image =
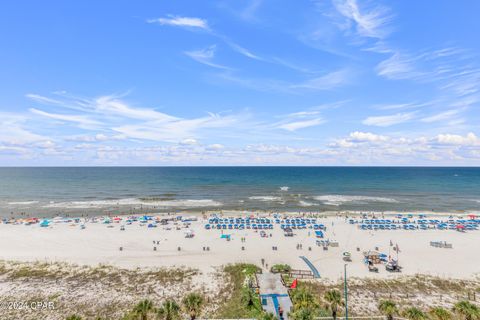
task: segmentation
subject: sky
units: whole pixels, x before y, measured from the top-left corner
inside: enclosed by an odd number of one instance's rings
[[[0,166],[202,165],[381,165],[480,166],[480,42],[478,36],[480,29],[480,2],[476,0],[455,1],[439,0],[407,1],[326,0],[158,1],[82,1],[4,1],[0,6]]]

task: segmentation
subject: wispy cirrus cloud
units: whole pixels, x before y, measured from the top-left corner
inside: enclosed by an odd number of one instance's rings
[[[381,39],[386,37],[390,32],[390,28],[389,24],[393,17],[388,8],[383,6],[378,5],[360,8],[359,3],[355,0],[333,0],[334,6],[340,15],[341,14],[346,20],[346,22],[340,26],[346,30],[354,28],[357,34],[362,37],[376,38]]]
[[[322,117],[316,117],[316,118],[305,120],[296,121],[285,123],[278,125],[278,128],[293,132],[297,130],[320,125],[326,122]]]
[[[379,76],[384,77],[388,79],[393,79],[397,80],[402,79],[412,79],[420,77],[422,73],[418,71],[415,65],[415,59],[401,55],[400,53],[396,53],[387,59],[379,63],[376,68],[376,71]]]
[[[309,79],[304,82],[291,85],[291,88],[296,89],[319,90],[330,90],[342,86],[346,84],[351,80],[353,76],[351,70],[347,69],[339,69],[326,74],[322,76]]]
[[[82,128],[98,128],[101,122],[99,122],[88,117],[89,116],[82,115],[60,114],[47,112],[34,108],[30,108],[29,111],[35,114],[52,119],[61,121],[66,122],[72,122],[78,124]]]
[[[3,143],[9,146],[22,146],[49,140],[49,138],[45,136],[31,131],[26,123],[28,120],[28,115],[3,112],[0,112],[0,143]]]
[[[184,52],[186,55],[198,62],[214,68],[223,69],[230,69],[229,67],[215,63],[212,61],[215,56],[216,50],[216,45],[211,45],[211,46],[198,50],[188,51]]]
[[[162,25],[185,27],[196,29],[202,29],[206,31],[213,36],[220,39],[224,42],[235,51],[240,54],[251,59],[258,60],[264,60],[260,57],[244,47],[240,45],[228,37],[211,29],[206,19],[197,18],[193,17],[185,17],[169,15],[167,18],[163,17],[164,18],[147,19],[147,23],[156,23]]]
[[[155,18],[151,19],[146,19],[147,23],[154,23],[162,25],[181,27],[197,28],[200,29],[209,30],[208,21],[205,19],[194,17],[187,17],[171,15],[166,16],[168,17]]]
[[[368,117],[364,120],[362,122],[363,124],[373,126],[386,127],[398,124],[407,122],[414,118],[415,112],[409,112],[407,113],[399,113],[391,115],[381,116],[374,116]]]
[[[206,116],[194,118],[182,118],[163,113],[151,108],[133,107],[113,94],[90,99],[81,98],[84,105],[81,113],[64,113],[41,110],[37,108],[30,108],[31,113],[51,120],[68,122],[80,128],[94,132],[96,138],[89,141],[97,141],[114,140],[118,137],[125,139],[133,139],[170,142],[194,138],[199,135],[199,132],[206,129],[227,127],[238,121],[240,117],[236,115],[222,115],[214,113],[207,113]],[[62,110],[68,110],[70,105],[76,104],[75,98],[70,97],[54,100],[58,101],[64,101],[65,107],[58,103],[54,104],[55,108]],[[45,105],[50,105],[51,98],[45,96],[45,99],[35,99]],[[99,129],[102,135],[98,135]]]
[[[238,44],[227,38],[224,38],[224,39],[229,46],[235,51],[248,58],[256,60],[261,60],[259,61],[265,60],[265,59],[253,53],[249,50],[243,47]]]
[[[421,121],[424,122],[429,123],[441,121],[446,121],[446,120],[450,121],[459,114],[466,110],[464,109],[451,109],[453,110],[449,110],[442,112],[426,117],[422,118]]]
[[[293,94],[297,94],[308,91],[329,91],[349,84],[352,79],[355,75],[354,72],[349,69],[341,69],[339,70],[335,70],[318,77],[311,77],[304,81],[300,82],[290,82],[282,80],[272,79],[264,78],[266,79],[251,78],[240,76],[227,72],[217,74],[216,77],[224,81],[232,82],[245,87],[259,91],[274,92],[280,92]]]

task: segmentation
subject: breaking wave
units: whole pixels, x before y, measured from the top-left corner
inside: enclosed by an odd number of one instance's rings
[[[250,200],[254,200],[268,202],[278,202],[282,201],[282,198],[277,196],[253,196],[249,197]]]
[[[300,206],[305,207],[315,206],[316,204],[314,203],[301,200],[300,199],[299,204]]]
[[[8,205],[30,205],[38,203],[38,201],[19,201],[15,202],[8,202]]]
[[[70,208],[75,209],[94,208],[98,208],[116,206],[136,206],[159,207],[171,207],[186,208],[209,207],[217,207],[223,204],[220,202],[209,199],[194,199],[176,200],[154,201],[146,201],[135,198],[127,198],[125,199],[107,200],[85,201],[56,202],[52,202],[42,207],[45,208]]]
[[[346,203],[365,203],[371,202],[394,203],[399,202],[395,199],[382,197],[362,196],[336,195],[323,195],[321,196],[316,196],[312,198],[319,201],[327,205],[339,206]]]

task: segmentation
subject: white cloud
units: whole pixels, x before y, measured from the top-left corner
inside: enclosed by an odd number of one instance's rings
[[[7,154],[24,154],[28,153],[28,151],[27,149],[23,147],[11,146],[6,146],[0,145],[0,155]]]
[[[452,120],[452,116],[453,117],[457,115],[463,111],[462,109],[454,109],[450,110],[443,112],[427,117],[421,119],[422,122],[430,123],[439,121]]]
[[[355,26],[357,34],[363,37],[377,38],[382,39],[389,34],[388,25],[392,18],[387,7],[377,6],[368,8],[364,8],[361,10],[356,0],[333,0],[333,3],[338,12],[348,20],[348,22],[353,23]]]
[[[220,144],[210,144],[212,145],[208,145],[207,148],[209,150],[217,150],[224,149],[225,147],[224,145]]]
[[[44,149],[51,149],[55,147],[56,147],[56,145],[53,141],[49,140],[44,140],[46,141],[42,141],[34,144],[37,146]]]
[[[26,123],[28,119],[26,116],[14,114],[10,113],[0,112],[0,142],[12,146],[22,146],[49,140],[49,138],[35,133],[31,132]]]
[[[404,56],[399,53],[396,53],[387,59],[381,62],[377,65],[376,70],[378,75],[389,79],[393,79],[397,80],[402,79],[410,79],[415,78],[420,76],[422,74],[416,70],[415,60],[408,57]]]
[[[183,145],[195,145],[199,142],[195,139],[191,138],[188,138],[181,141],[182,146]]]
[[[301,121],[296,121],[282,124],[277,127],[288,131],[294,131],[305,128],[319,125],[325,123],[325,120],[322,118],[315,118],[313,119]]]
[[[448,81],[440,89],[447,89],[451,90],[455,93],[460,96],[465,96],[475,94],[480,91],[480,69],[476,68],[467,67],[457,72],[452,72],[449,76]]]
[[[198,62],[207,65],[211,67],[222,69],[231,69],[227,67],[213,62],[212,63],[212,59],[215,57],[216,47],[217,46],[213,45],[206,48],[198,50],[184,52],[186,55]]]
[[[61,104],[61,101],[49,98],[36,94],[26,94],[26,97],[32,100],[40,103],[53,105],[57,105]]]
[[[398,113],[393,115],[383,116],[372,116],[365,119],[362,123],[366,125],[385,127],[386,127],[406,122],[414,118],[414,116],[415,112],[412,112],[408,113]]]
[[[381,142],[386,141],[389,139],[388,137],[367,132],[362,132],[356,131],[349,134],[350,141],[361,142],[367,141],[368,142]]]
[[[226,38],[224,38],[224,39],[231,48],[237,52],[251,59],[263,61],[264,59],[256,55],[247,49],[230,40]]]
[[[347,84],[352,75],[347,69],[341,69],[336,71],[331,72],[323,76],[311,79],[299,84],[294,84],[289,87],[299,89],[320,90],[330,90],[341,86]]]
[[[359,132],[352,132],[347,137],[334,140],[329,146],[332,150],[337,150],[337,156],[348,162],[359,164],[377,163],[382,163],[390,165],[397,164],[412,164],[412,160],[415,164],[426,164],[430,165],[433,163],[455,165],[460,161],[475,165],[478,157],[475,152],[480,144],[480,138],[473,133],[470,133],[464,136],[460,135],[447,133],[429,137],[379,136],[375,134]]]
[[[162,25],[166,25],[183,27],[187,27],[204,29],[208,30],[209,28],[207,20],[199,18],[193,17],[184,17],[180,16],[168,15],[168,18],[162,17],[163,18],[149,19],[146,21],[149,23],[156,23]]]
[[[85,135],[65,137],[66,140],[71,140],[91,142],[111,140],[136,139],[142,140],[174,142],[183,139],[189,139],[198,136],[200,131],[211,129],[228,127],[240,120],[241,116],[235,115],[224,115],[209,113],[205,116],[194,118],[181,118],[157,111],[151,108],[144,108],[134,107],[112,95],[107,95],[92,99],[84,99],[83,114],[68,115],[49,112],[32,108],[31,112],[51,119],[71,122],[83,129],[95,131],[94,136]],[[66,99],[63,104],[71,105],[72,101]]]
[[[162,122],[165,121],[172,121],[178,119],[178,118],[157,111],[152,109],[142,108],[135,108],[130,106],[122,101],[111,95],[105,95],[107,96],[102,96],[94,100],[94,112],[103,114],[107,116],[119,116],[134,119],[156,121]]]
[[[101,124],[97,121],[93,120],[86,116],[82,115],[77,115],[59,114],[51,113],[40,110],[34,108],[30,108],[29,111],[35,114],[45,117],[53,119],[62,121],[78,123],[81,127],[88,128],[96,128]]]
[[[480,146],[480,138],[475,135],[475,134],[471,132],[464,136],[452,134],[441,134],[436,137],[436,141],[440,144],[448,145],[467,146]]]

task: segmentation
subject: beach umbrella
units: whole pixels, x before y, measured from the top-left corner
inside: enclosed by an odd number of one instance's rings
[[[476,215],[474,214],[469,214],[468,217],[473,220],[474,219],[476,218]]]
[[[458,230],[464,230],[465,228],[465,226],[463,225],[457,225],[456,228]]]

